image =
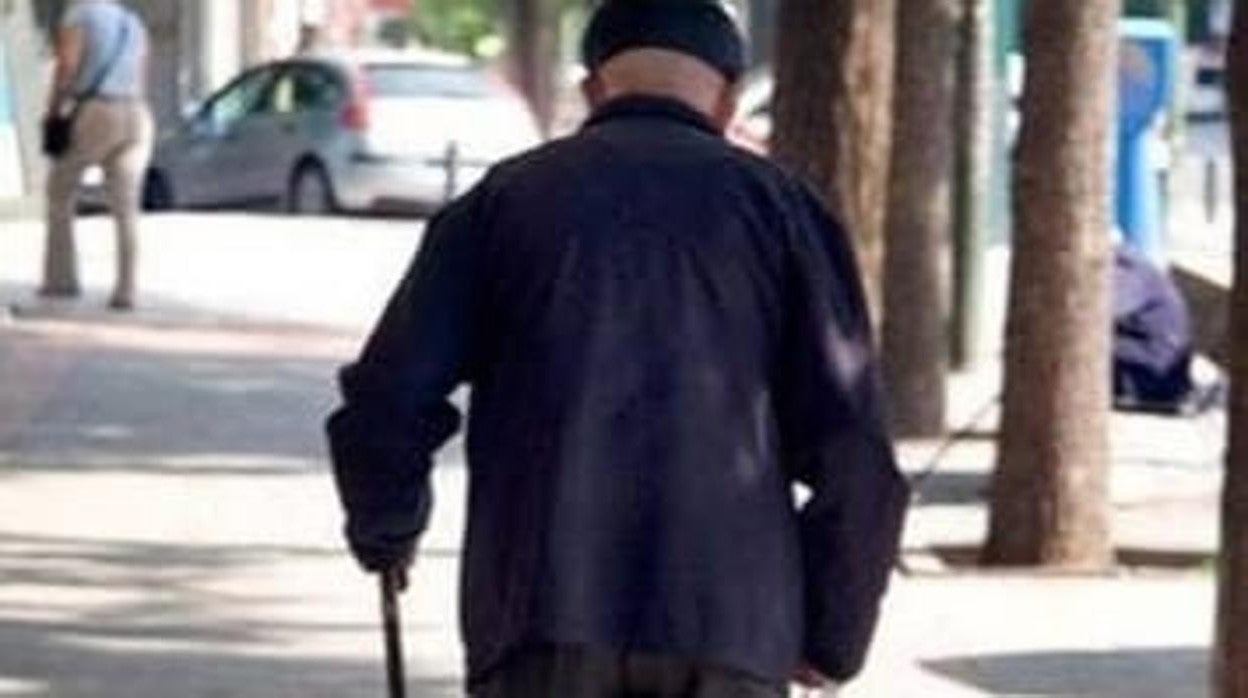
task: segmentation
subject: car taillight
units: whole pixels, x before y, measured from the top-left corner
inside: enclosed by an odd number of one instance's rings
[[[351,81],[349,99],[341,114],[341,123],[345,128],[355,131],[364,131],[368,128],[370,119],[369,108],[370,91],[366,79],[362,76],[357,75]]]

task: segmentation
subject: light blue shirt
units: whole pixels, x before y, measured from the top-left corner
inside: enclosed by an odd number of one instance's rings
[[[129,9],[108,0],[80,0],[69,8],[62,23],[63,27],[76,29],[81,32],[83,43],[82,59],[73,84],[73,95],[80,96],[89,91],[93,83],[99,80],[102,72],[107,71],[95,95],[112,98],[136,98],[144,95],[143,57],[147,50],[148,36],[142,21]]]

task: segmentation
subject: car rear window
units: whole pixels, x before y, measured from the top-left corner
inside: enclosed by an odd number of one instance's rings
[[[477,98],[488,94],[488,81],[483,71],[473,68],[403,65],[370,65],[365,68],[372,94],[382,97],[422,97]]]

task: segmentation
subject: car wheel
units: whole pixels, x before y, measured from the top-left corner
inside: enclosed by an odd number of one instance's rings
[[[167,176],[161,172],[153,170],[148,172],[144,180],[142,194],[142,204],[145,211],[165,211],[173,209],[175,200],[172,187]]]
[[[324,215],[334,213],[337,209],[332,186],[327,173],[322,165],[312,160],[298,166],[292,176],[288,194],[287,211],[299,215]]]

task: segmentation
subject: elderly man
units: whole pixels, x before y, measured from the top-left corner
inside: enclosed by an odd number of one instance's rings
[[[148,33],[136,14],[113,0],[76,0],[69,7],[57,33],[55,82],[50,92],[48,115],[73,113],[69,150],[56,155],[47,182],[47,245],[41,294],[56,297],[77,297],[81,291],[77,268],[74,223],[76,195],[83,172],[91,166],[103,166],[110,205],[117,227],[117,275],[109,307],[118,310],[130,310],[135,303],[136,285],[137,228],[143,179],[152,148],[154,126],[144,98],[148,56]]]
[[[420,252],[359,359],[340,377],[345,403],[328,425],[352,551],[367,570],[399,575],[428,519],[431,454],[458,429],[459,415],[446,396],[462,382],[472,386],[468,448],[470,483],[462,597],[470,692],[478,698],[649,696],[700,698],[783,696],[792,677],[814,686],[851,679],[863,663],[896,550],[906,495],[885,429],[863,295],[845,233],[797,179],[724,141],[743,64],[743,41],[725,10],[709,0],[608,0],[592,19],[583,47],[592,116],[578,134],[500,165],[477,188],[433,220]],[[804,505],[794,504],[794,483],[810,489]]]

